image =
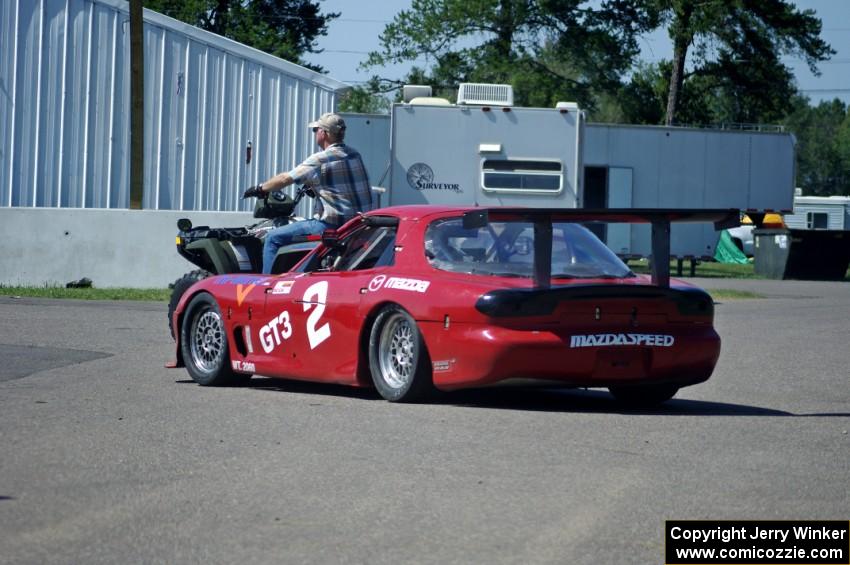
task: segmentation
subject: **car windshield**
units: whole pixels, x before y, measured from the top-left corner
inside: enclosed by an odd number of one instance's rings
[[[425,247],[426,257],[435,268],[447,271],[500,276],[532,278],[534,273],[534,224],[527,221],[493,221],[480,228],[464,229],[461,217],[434,221],[426,230]],[[603,278],[625,278],[634,276],[630,269],[587,228],[577,223],[557,222],[552,225],[552,277],[558,279]]]

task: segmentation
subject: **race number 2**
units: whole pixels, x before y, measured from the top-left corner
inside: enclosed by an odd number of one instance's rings
[[[324,312],[328,289],[328,281],[320,281],[310,286],[305,292],[303,297],[305,313],[315,307],[308,317],[306,329],[311,350],[315,348],[331,336],[330,324],[326,323],[318,327],[317,326]]]

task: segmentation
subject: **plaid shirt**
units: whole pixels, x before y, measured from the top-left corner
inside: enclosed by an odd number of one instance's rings
[[[312,155],[288,173],[296,183],[303,184],[313,187],[318,196],[321,214],[320,219],[334,225],[340,225],[360,212],[369,211],[372,207],[371,185],[360,154],[354,148],[338,143]]]

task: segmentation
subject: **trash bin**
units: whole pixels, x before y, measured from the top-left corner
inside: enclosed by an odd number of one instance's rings
[[[755,229],[753,233],[754,237],[754,270],[756,274],[773,279],[833,280],[843,280],[850,263],[850,231],[846,230],[761,229]]]

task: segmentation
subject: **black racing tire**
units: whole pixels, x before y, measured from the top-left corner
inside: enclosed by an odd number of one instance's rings
[[[186,367],[193,380],[203,386],[229,386],[241,384],[249,379],[250,375],[237,374],[232,371],[227,334],[221,310],[211,294],[204,292],[194,297],[187,307],[181,330],[181,352]]]
[[[392,402],[415,402],[425,400],[434,394],[431,362],[423,339],[415,321],[410,314],[398,305],[389,305],[380,311],[371,329],[369,341],[369,363],[373,382],[380,395],[385,399]]]
[[[672,384],[656,384],[654,385],[635,385],[613,386],[608,388],[611,393],[619,403],[629,408],[645,409],[655,407],[673,398],[680,388],[679,386]]]
[[[176,332],[173,326],[173,314],[183,294],[193,285],[197,282],[214,275],[206,270],[196,270],[185,274],[180,278],[176,280],[172,286],[172,292],[168,306],[168,325],[172,338],[176,340]]]

